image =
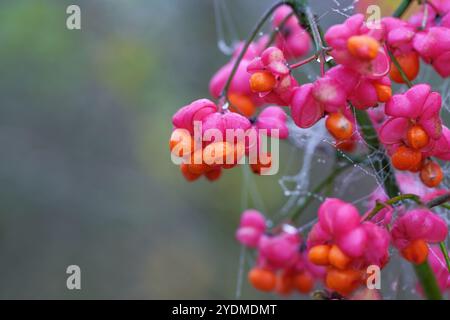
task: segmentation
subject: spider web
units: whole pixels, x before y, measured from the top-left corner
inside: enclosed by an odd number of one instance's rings
[[[361,132],[364,128],[360,127],[355,131],[358,153],[364,154],[364,159],[357,162],[348,155],[337,148],[334,141],[325,128],[324,120],[319,121],[312,128],[304,129],[297,127],[290,119],[288,123],[289,133],[289,141],[292,146],[291,153],[287,161],[289,167],[294,164],[301,164],[299,171],[294,174],[285,174],[278,181],[286,200],[273,215],[268,223],[269,227],[289,217],[293,210],[300,207],[311,197],[318,202],[323,202],[326,196],[321,192],[315,194],[311,174],[313,167],[336,169],[335,157],[336,153],[351,164],[342,177],[338,178],[332,190],[332,196],[340,198],[349,193],[349,187],[364,183],[372,184],[374,189],[378,188],[384,192],[384,182],[389,178],[386,174],[384,164],[385,150],[374,148],[365,142]],[[391,249],[392,261],[383,272],[382,285],[383,297],[393,299],[416,294],[414,271],[402,272],[412,268]],[[224,53],[229,55],[232,51],[233,44],[237,42],[237,35],[232,23],[232,19],[224,0],[214,0],[215,7],[218,42],[219,49]],[[255,208],[261,211],[268,217],[264,202],[250,171],[244,165],[243,172],[241,207],[241,211],[247,209],[251,199]],[[329,0],[328,9],[317,17],[318,21],[330,15],[340,16],[341,20],[352,15],[359,0],[347,1]],[[235,296],[238,300],[241,296],[245,270],[251,267],[256,259],[242,246],[239,260],[237,282]],[[433,86],[434,90],[439,91],[442,95],[444,119],[450,111],[450,80],[445,80],[438,86]],[[319,77],[319,67],[308,65],[302,66],[303,75],[310,83]],[[422,69],[415,83],[432,83],[434,74],[431,67],[426,66]],[[443,164],[444,178],[443,187],[448,189],[450,185],[450,162]],[[354,205],[364,205],[372,195],[370,193],[364,196],[350,200]],[[317,219],[313,218],[298,227],[298,231],[302,233],[310,229]],[[449,217],[448,210],[437,208],[433,210],[449,223]],[[227,43],[224,36],[226,28],[233,38]],[[396,92],[407,91],[406,86],[400,86]],[[301,159],[295,156],[298,150],[302,151]],[[440,261],[444,267],[446,261]]]

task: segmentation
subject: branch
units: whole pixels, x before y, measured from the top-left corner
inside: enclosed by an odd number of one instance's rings
[[[375,207],[373,209],[367,216],[367,217],[362,220],[364,221],[368,221],[370,220],[378,213],[383,209],[387,207],[391,206],[399,202],[402,202],[406,200],[411,200],[417,203],[418,204],[422,205],[422,203],[419,196],[418,196],[414,194],[403,194],[392,198],[384,202],[377,202]]]
[[[441,196],[435,198],[427,203],[426,205],[428,208],[432,208],[438,206],[443,206],[447,203],[446,202],[450,201],[450,193],[448,193]],[[444,257],[448,271],[450,272],[450,260],[446,246],[444,242],[440,242],[439,245]]]
[[[243,47],[234,64],[233,68],[227,81],[221,93],[220,98],[228,100],[228,91],[232,81],[243,58],[251,43],[256,37],[266,21],[270,18],[276,9],[281,6],[286,4],[288,4],[284,1],[277,3],[267,10],[260,20],[254,28],[249,37],[246,41]]]
[[[305,5],[303,8],[306,18],[311,30],[316,49],[318,52],[324,49],[321,36],[314,16],[309,6]]]
[[[417,277],[422,287],[424,293],[426,297],[430,300],[442,300],[442,295],[433,272],[430,267],[429,263],[427,261],[419,265],[414,265],[414,269]]]
[[[442,205],[449,201],[450,201],[450,192],[443,195],[437,197],[426,203],[427,208],[431,208]]]
[[[434,207],[442,205],[449,201],[450,201],[450,192],[440,196],[433,199],[425,204],[421,200],[419,196],[414,194],[405,194],[399,195],[388,200],[384,202],[377,202],[375,207],[373,209],[367,216],[363,221],[369,221],[379,212],[384,208],[388,207],[397,203],[407,200],[411,200],[418,204],[422,206],[424,205],[430,209]]]
[[[395,11],[393,14],[393,17],[401,18],[403,15],[407,10],[413,2],[413,0],[403,0],[403,1],[400,5]]]
[[[439,242],[440,248],[444,256],[444,258],[446,262],[446,267],[447,265],[448,272],[450,272],[450,260],[446,246],[444,242]]]
[[[299,67],[309,63],[317,59],[318,58],[317,54],[315,54],[311,56],[310,57],[296,63],[290,65],[290,68],[291,70]]]

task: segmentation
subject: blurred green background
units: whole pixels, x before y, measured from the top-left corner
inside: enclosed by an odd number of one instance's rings
[[[217,47],[213,0],[96,0],[76,1],[54,0],[9,0],[0,3],[0,284],[0,298],[144,298],[235,298],[240,249],[233,237],[242,209],[256,204],[252,197],[243,196],[247,191],[242,182],[245,176],[240,168],[228,171],[216,184],[201,180],[190,185],[183,179],[177,167],[171,163],[168,148],[172,114],[180,107],[196,99],[208,96],[208,80],[227,59]],[[300,153],[283,144],[280,175],[272,177],[250,177],[264,204],[259,207],[269,214],[279,209],[285,200],[278,182],[281,175],[296,173],[302,162]],[[272,0],[226,0],[240,36],[245,37]],[[66,287],[66,267],[72,264],[80,265],[82,273],[82,290],[69,291]],[[77,3],[81,8],[82,30],[67,30],[66,25],[66,7]],[[243,298],[266,297],[243,285]],[[315,165],[314,172],[321,177],[329,164]],[[357,187],[348,193],[357,196],[365,191]],[[331,13],[326,24],[343,17]],[[290,163],[283,166],[283,155],[289,155]],[[315,4],[319,11],[322,4]]]
[[[227,59],[217,48],[213,0],[174,0],[168,1],[128,0],[63,1],[59,0],[13,0],[0,3],[0,144],[1,154],[0,179],[0,298],[233,298],[238,271],[239,249],[233,238],[241,209],[241,169],[231,170],[218,182],[213,184],[203,180],[192,184],[185,182],[177,167],[171,163],[168,147],[172,115],[177,109],[195,99],[208,96],[208,82],[211,76]],[[237,27],[245,36],[270,1],[229,1],[230,11],[239,12]],[[80,265],[82,273],[82,291],[69,291],[66,287],[66,267],[72,264]],[[77,3],[81,9],[82,30],[66,29],[66,7]],[[270,192],[269,207],[279,206],[282,195],[275,178],[270,178],[260,186]]]

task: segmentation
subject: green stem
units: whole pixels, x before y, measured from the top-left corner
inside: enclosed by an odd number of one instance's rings
[[[223,89],[221,94],[221,98],[227,99],[229,87],[245,54],[252,42],[257,36],[260,30],[268,19],[269,19],[277,8],[287,3],[283,1],[277,3],[267,10],[255,27],[246,41],[243,47],[234,64],[231,72]]]
[[[432,208],[436,206],[442,206],[446,208],[449,206],[445,203],[450,200],[450,193],[448,193],[441,196],[435,198],[427,203],[427,208]],[[450,260],[447,249],[446,250],[446,245],[444,242],[440,242],[439,245],[442,252],[444,256],[448,271],[450,272]]]
[[[414,194],[403,194],[396,197],[392,198],[387,201],[386,200],[386,204],[391,205],[395,204],[395,203],[403,201],[409,199],[407,200],[411,200],[421,205],[422,203],[419,196],[418,196]]]
[[[450,260],[446,246],[444,242],[440,242],[439,245],[442,252],[444,256],[448,271],[450,272]]]
[[[329,48],[326,42],[325,37],[323,30],[319,24],[317,25],[321,39],[323,46],[328,48],[328,52],[329,50],[330,52],[331,48]],[[326,57],[324,55],[325,64],[326,64],[328,68],[331,68],[337,65],[335,63],[333,60],[326,61]]]
[[[421,284],[424,293],[426,297],[430,300],[442,300],[442,296],[436,280],[433,271],[432,271],[428,262],[425,262],[419,265],[414,265],[414,269],[418,279]]]
[[[425,30],[427,25],[429,12],[426,0],[424,0],[423,5],[424,3],[424,11],[421,26],[420,30]],[[422,4],[421,1],[420,3]]]
[[[391,60],[395,66],[398,70],[403,80],[407,85],[410,89],[413,85],[411,81],[410,81],[405,72],[396,58],[388,48],[387,51],[387,52]]]
[[[414,268],[417,276],[422,285],[424,292],[428,299],[434,299],[432,300],[442,299],[442,297],[436,282],[433,271],[430,268],[428,262],[421,265],[415,265]],[[382,203],[378,201],[375,207],[367,216],[363,221],[369,221],[380,211],[387,206],[409,199],[420,205],[423,205],[419,196],[412,194],[404,194],[392,198]],[[450,200],[450,192],[441,196],[437,197],[425,204],[430,209],[443,204]],[[447,267],[450,273],[450,261],[445,243],[441,242],[440,244],[440,248],[444,255]]]
[[[306,28],[308,32],[309,33],[310,33],[312,38],[311,30],[308,29],[309,26],[303,9],[307,2],[307,0],[287,0],[287,5],[289,5],[298,19],[301,26]]]
[[[422,203],[419,196],[418,196],[414,194],[403,194],[394,197],[384,202],[377,202],[375,207],[373,209],[367,216],[364,220],[364,221],[368,221],[370,220],[378,213],[384,208],[388,207],[397,203],[400,202],[407,200],[411,200],[417,203],[418,204],[422,205]]]
[[[431,300],[442,299],[442,297],[433,272],[429,266],[428,262],[426,262],[419,266],[414,266],[416,275],[424,291],[426,298]],[[398,185],[396,181],[394,173],[387,155],[384,153],[380,162],[375,162],[375,169],[379,172],[383,171],[387,178],[383,180],[387,194],[391,197],[395,197],[400,193]],[[371,123],[367,113],[364,111],[356,110],[356,116],[358,123],[361,127],[366,141],[370,146],[378,150],[380,147],[376,132]],[[411,88],[412,85],[397,60],[389,50],[387,51],[394,64],[398,69],[406,84]],[[395,17],[401,17],[411,4],[413,0],[404,0],[394,14]]]
[[[320,57],[320,64],[321,76],[324,76],[325,72],[325,67],[326,57],[324,49],[324,46],[322,42],[322,37],[317,24],[313,13],[312,12],[310,7],[305,5],[304,7],[304,11],[308,22],[311,28],[311,30],[313,37],[316,49],[316,52],[318,52]]]
[[[403,194],[392,198],[384,202],[378,202],[372,211],[368,215],[364,220],[367,221],[374,217],[376,214],[384,208],[405,200],[411,200],[422,206],[424,205],[420,199],[420,197],[414,194]],[[443,206],[446,202],[450,200],[450,192],[440,196],[433,199],[425,204],[426,207],[431,208],[438,206]]]
[[[323,50],[322,38],[321,38],[319,30],[313,13],[312,12],[310,7],[305,5],[303,9],[308,23],[309,24],[317,52]]]
[[[403,15],[413,2],[413,0],[403,0],[403,1],[395,11],[393,14],[393,17],[401,18]]]
[[[441,206],[445,204],[446,202],[450,201],[450,193],[446,193],[446,194],[439,196],[433,199],[426,204],[426,205],[428,208],[432,208],[437,206]]]

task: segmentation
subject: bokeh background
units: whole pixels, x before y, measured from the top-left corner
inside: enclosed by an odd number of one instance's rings
[[[218,50],[213,0],[93,0],[77,1],[55,0],[10,0],[0,2],[0,298],[126,299],[185,298],[234,298],[239,270],[240,249],[233,237],[242,208],[257,207],[269,215],[279,209],[286,200],[278,183],[280,176],[297,172],[302,163],[302,152],[283,143],[280,174],[272,177],[253,177],[244,169],[229,170],[216,184],[203,180],[190,184],[183,179],[177,167],[171,163],[168,148],[172,114],[180,107],[200,97],[208,97],[208,82],[213,73],[229,59]],[[224,0],[227,4],[238,34],[242,39],[247,35],[259,17],[273,0]],[[66,287],[66,267],[72,264],[80,265],[82,273],[82,290],[69,291]],[[81,8],[82,30],[72,31],[66,28],[66,7],[77,3]],[[360,197],[371,184],[362,181],[360,185],[350,187],[344,197]],[[337,6],[334,0],[312,1],[319,14]],[[320,160],[312,169],[313,184],[330,166]],[[256,293],[244,283],[241,297],[248,298],[268,297]],[[331,11],[323,21],[325,26],[343,19],[342,15]]]

